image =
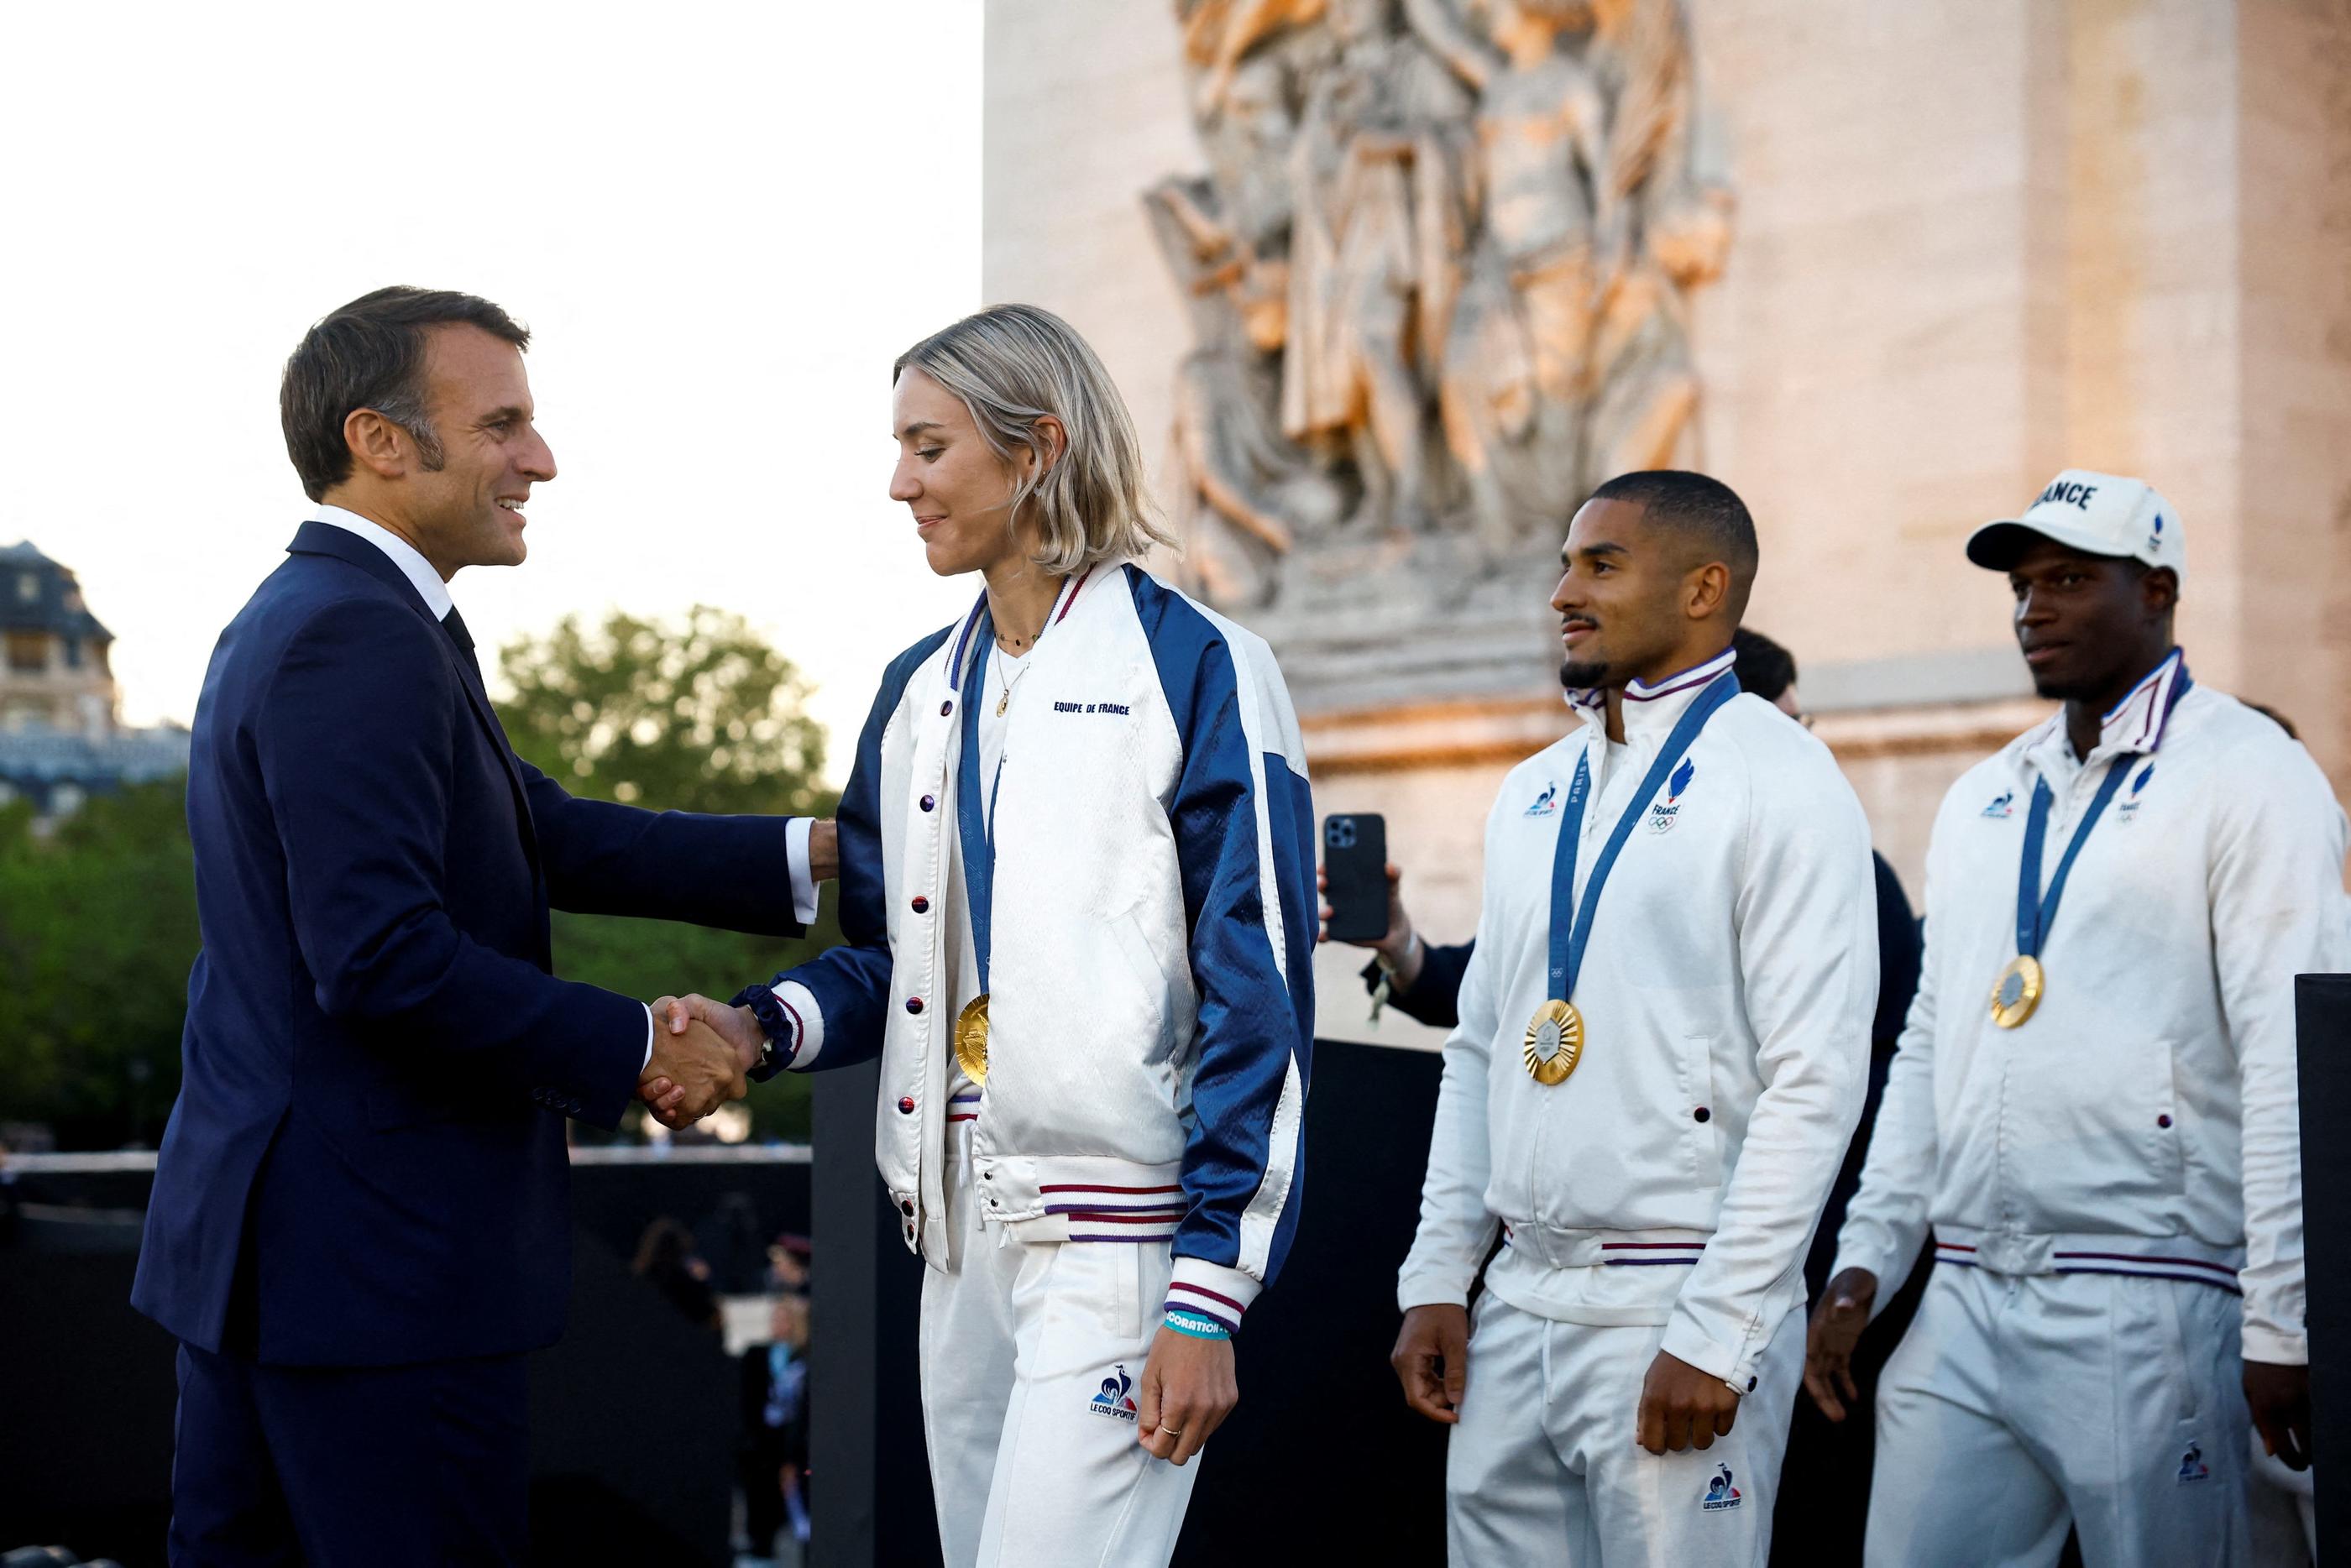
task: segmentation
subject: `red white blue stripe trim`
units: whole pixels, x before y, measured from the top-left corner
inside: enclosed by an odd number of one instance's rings
[[[978,1120],[978,1109],[983,1097],[981,1092],[975,1090],[955,1095],[949,1101],[949,1113],[946,1119],[949,1123]]]
[[[1206,1316],[1224,1325],[1228,1332],[1237,1334],[1247,1308],[1229,1297],[1198,1285],[1176,1280],[1170,1284],[1168,1297],[1163,1307],[1164,1312],[1177,1312]]]
[[[1066,1218],[1068,1241],[1171,1242],[1189,1206],[1179,1183],[1150,1187],[1096,1186],[1050,1182],[1040,1187],[1040,1194],[1049,1198],[1043,1212]]]
[[[1627,682],[1623,691],[1624,700],[1630,702],[1648,702],[1701,689],[1736,664],[1735,649],[1726,649],[1722,653],[1700,664],[1665,678],[1653,685],[1635,679]],[[1569,706],[1584,710],[1597,710],[1604,706],[1605,690],[1602,688],[1573,688],[1564,693]]]
[[[1699,1261],[1705,1246],[1703,1241],[1687,1242],[1608,1242],[1602,1245],[1602,1262],[1607,1266],[1692,1266]]]
[[[973,651],[974,635],[987,608],[987,596],[984,589],[970,611],[967,614],[954,646],[948,665],[949,679],[953,689],[959,691],[963,689],[967,672],[966,654]],[[1066,618],[1079,593],[1090,579],[1094,569],[1091,567],[1065,586],[1059,596],[1055,611],[1049,617],[1048,625],[1056,625]]]
[[[2208,1285],[2241,1296],[2236,1266],[2178,1255],[2075,1249],[2051,1251],[2048,1269],[2035,1272],[2057,1274],[2097,1274],[2162,1279]],[[1937,1241],[1936,1262],[1964,1267],[1984,1267],[1974,1246]]]
[[[2136,753],[2153,753],[2158,750],[2172,711],[2192,684],[2184,662],[2184,651],[2177,648],[2101,720],[2101,743]]]

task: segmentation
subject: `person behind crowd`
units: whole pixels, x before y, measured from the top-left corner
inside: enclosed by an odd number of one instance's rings
[[[2346,821],[2312,758],[2277,723],[2192,679],[2172,628],[2185,572],[2182,518],[2140,480],[2069,469],[2020,518],[1986,524],[1968,540],[1969,559],[2009,577],[2016,636],[2038,691],[2064,709],[1961,776],[1942,802],[1928,852],[1926,966],[1837,1249],[1836,1272],[1812,1323],[1807,1388],[1834,1419],[1855,1396],[1847,1363],[1877,1303],[1934,1237],[1932,1282],[1879,1383],[1866,1561],[1885,1566],[2054,1563],[2071,1525],[2089,1566],[2252,1561],[2248,1480],[2259,1449],[2297,1470],[2308,1464],[2310,1425],[2299,1179],[2294,976],[2351,967],[2341,915]]]
[[[1254,1297],[1279,1274],[1297,1220],[1302,1111],[1311,1043],[1311,812],[1298,724],[1267,644],[1147,576],[1134,559],[1163,536],[1145,517],[1140,451],[1123,401],[1092,350],[1060,318],[1011,305],[969,317],[909,349],[893,367],[894,498],[907,505],[933,571],[985,578],[972,611],[891,665],[860,742],[841,810],[843,945],[720,1006],[696,997],[679,1008],[799,1071],[883,1058],[878,1160],[907,1241],[926,1262],[919,1365],[944,1556],[948,1564],[1165,1563],[1198,1470],[1189,1463],[1238,1399],[1231,1337]]]
[[[808,1362],[810,1303],[806,1295],[788,1293],[773,1297],[768,1342],[749,1345],[740,1357],[741,1441],[738,1450],[738,1483],[745,1497],[745,1530],[753,1557],[772,1558],[781,1532],[789,1527],[795,1542],[805,1545],[810,1531],[804,1485],[809,1456]]]
[[[1564,685],[1584,727],[1510,772],[1488,820],[1479,931],[1446,1056],[1417,1235],[1399,1278],[1403,1326],[1392,1359],[1412,1408],[1452,1428],[1447,1467],[1448,1537],[1455,1563],[1764,1563],[1782,1444],[1803,1354],[1800,1261],[1862,1104],[1875,976],[1868,826],[1825,747],[1760,699],[1740,694],[1730,645],[1758,564],[1752,521],[1729,488],[1697,473],[1652,471],[1604,483],[1571,522],[1552,606],[1561,617]],[[1500,1241],[1474,1316],[1465,1303],[1499,1233]]]
[[[632,1264],[632,1272],[653,1286],[672,1307],[695,1325],[719,1331],[723,1326],[723,1315],[706,1262],[698,1254],[692,1232],[676,1219],[664,1215],[651,1220],[643,1233]]]

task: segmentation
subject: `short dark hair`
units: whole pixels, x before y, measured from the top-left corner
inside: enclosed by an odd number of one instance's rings
[[[1681,534],[1731,570],[1732,580],[1729,603],[1734,621],[1743,611],[1760,556],[1752,518],[1743,501],[1727,485],[1708,475],[1680,470],[1647,470],[1621,474],[1604,483],[1592,493],[1591,500],[1615,500],[1641,505],[1646,520]]]
[[[1740,690],[1775,703],[1798,680],[1797,666],[1792,655],[1786,648],[1762,634],[1741,627],[1734,632],[1731,645],[1735,655],[1734,670]]]
[[[337,309],[311,327],[286,363],[280,389],[281,421],[288,453],[308,496],[315,502],[350,475],[353,462],[342,430],[352,411],[371,408],[411,433],[427,469],[438,470],[443,461],[442,447],[426,412],[423,379],[427,328],[439,325],[471,324],[526,350],[531,335],[496,305],[471,294],[395,286],[371,292]]]

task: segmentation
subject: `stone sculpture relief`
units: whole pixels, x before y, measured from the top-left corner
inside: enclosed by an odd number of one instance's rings
[[[1559,528],[1585,491],[1611,472],[1670,463],[1681,453],[1698,396],[1687,344],[1689,292],[1719,274],[1729,241],[1730,194],[1692,168],[1692,75],[1681,0],[1177,0],[1193,111],[1208,170],[1152,188],[1144,204],[1193,319],[1196,346],[1179,369],[1176,423],[1191,568],[1212,598],[1231,607],[1299,611],[1324,587],[1372,566],[1404,567],[1462,586],[1507,560],[1555,547]]]

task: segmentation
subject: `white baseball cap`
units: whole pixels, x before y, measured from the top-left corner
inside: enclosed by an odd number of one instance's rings
[[[1965,552],[1973,564],[1993,570],[2007,571],[2037,537],[2087,554],[2137,559],[2151,567],[2169,567],[2184,586],[2184,532],[2178,511],[2158,493],[2141,480],[2068,468],[2053,480],[2020,518],[1986,522],[1969,537]]]

